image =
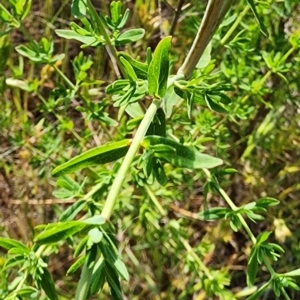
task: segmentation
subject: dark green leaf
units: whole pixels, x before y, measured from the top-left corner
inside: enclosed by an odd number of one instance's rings
[[[100,258],[96,264],[92,275],[90,289],[90,295],[93,295],[99,293],[101,289],[102,289],[105,282],[105,268],[104,270],[105,263],[103,258]]]
[[[47,269],[43,268],[43,272],[40,273],[39,281],[38,281],[40,285],[48,297],[52,300],[58,300],[58,297],[56,292],[54,283],[53,279],[51,275]]]
[[[118,274],[117,274],[115,269],[108,264],[105,264],[105,273],[108,284],[109,285],[112,297],[112,299],[117,300],[123,300],[122,292],[120,284],[118,277]]]
[[[121,141],[108,143],[102,146],[97,147],[89,150],[73,158],[67,162],[55,168],[52,172],[52,176],[57,176],[76,171],[76,170],[93,166],[98,164],[102,164],[114,161],[122,157],[126,154],[130,144],[132,140],[126,139]]]
[[[169,52],[171,44],[171,37],[169,36],[162,39],[157,46],[154,52],[153,58],[149,65],[148,74],[148,89],[150,96],[157,97],[161,98],[165,96],[167,89],[167,84],[169,72]]]
[[[71,12],[74,17],[79,18],[83,18],[86,14],[86,7],[87,5],[86,0],[73,0],[71,6]]]
[[[257,250],[254,246],[251,251],[247,267],[247,284],[249,287],[253,286],[254,282],[255,281],[258,268]]]

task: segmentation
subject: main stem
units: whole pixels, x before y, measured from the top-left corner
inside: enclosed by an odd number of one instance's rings
[[[114,181],[110,189],[108,196],[101,214],[106,220],[109,220],[113,210],[114,205],[119,194],[124,180],[127,174],[131,164],[140,146],[140,144],[144,137],[155,115],[157,110],[160,106],[162,101],[160,100],[154,100],[149,107],[138,129],[130,147],[118,172],[117,176]]]

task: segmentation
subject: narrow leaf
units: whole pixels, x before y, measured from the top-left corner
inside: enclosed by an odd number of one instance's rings
[[[0,237],[0,247],[1,247],[8,250],[13,248],[17,248],[22,249],[25,253],[29,252],[29,249],[22,243],[12,239],[3,237]]]
[[[126,139],[121,141],[108,143],[102,146],[97,147],[89,150],[71,159],[67,162],[55,168],[52,172],[52,176],[57,176],[76,171],[77,170],[93,166],[93,165],[102,164],[114,161],[122,157],[126,154],[128,149],[131,142],[129,139]]]
[[[86,225],[85,223],[78,221],[70,221],[66,222],[53,224],[48,230],[47,228],[41,233],[35,237],[35,242],[42,244],[54,243],[65,239],[70,236],[71,236],[76,233],[83,229]]]
[[[267,37],[269,36],[268,31],[263,22],[261,18],[257,12],[254,1],[252,0],[247,0],[248,3],[256,19],[259,24],[261,32]]]

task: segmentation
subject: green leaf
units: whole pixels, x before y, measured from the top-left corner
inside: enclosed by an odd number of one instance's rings
[[[83,229],[86,225],[86,223],[78,221],[69,221],[67,222],[66,222],[51,224],[50,228],[46,227],[44,231],[39,234],[35,237],[35,241],[39,244],[44,244],[53,243],[66,239],[66,238],[71,236]]]
[[[23,286],[20,290],[17,291],[17,294],[22,297],[30,297],[33,293],[37,293],[38,292],[37,289],[28,286],[28,287]]]
[[[290,277],[296,276],[300,276],[300,268],[299,268],[297,269],[296,269],[292,271],[282,274],[282,275],[287,276],[292,276]]]
[[[137,81],[137,75],[135,73],[134,69],[128,61],[122,56],[120,56],[120,60],[125,69],[127,74],[130,81],[135,82]]]
[[[171,44],[171,39],[173,39],[169,36],[162,39],[157,46],[154,52],[152,61],[150,63],[148,71],[148,87],[149,95],[160,98],[164,97],[166,93],[167,89],[167,84],[169,72],[169,52]]]
[[[160,185],[165,186],[167,184],[168,180],[167,176],[166,175],[163,167],[161,163],[157,158],[155,162],[155,164],[154,162],[152,169],[153,167],[154,175],[157,181]]]
[[[73,274],[73,273],[77,271],[80,266],[83,265],[84,261],[85,263],[86,256],[82,255],[84,256],[82,256],[76,260],[76,262],[71,265],[67,271],[67,275]]]
[[[124,52],[120,52],[119,51],[118,56],[121,60],[121,57],[125,58],[130,64],[134,70],[136,75],[139,79],[147,79],[148,67],[149,66],[145,63],[143,63],[132,58],[131,56]]]
[[[121,288],[117,273],[116,273],[115,269],[108,264],[106,262],[105,267],[105,273],[107,281],[111,291],[112,299],[117,300],[123,300],[123,297]]]
[[[86,237],[82,238],[74,252],[74,258],[78,257],[81,252],[82,254],[82,252],[84,249],[86,245],[89,238],[89,236],[84,236]]]
[[[67,39],[74,39],[86,45],[96,45],[94,44],[98,41],[97,40],[96,38],[92,36],[88,36],[82,35],[72,30],[66,29],[57,29],[55,31],[58,36]]]
[[[94,215],[93,217],[89,218],[86,219],[81,222],[83,222],[87,224],[96,225],[103,225],[106,221],[106,220],[103,216],[99,215]]]
[[[87,0],[73,0],[71,6],[71,14],[75,17],[80,19],[81,18],[85,17],[86,14]]]
[[[103,233],[97,228],[95,228],[91,229],[88,233],[89,239],[87,243],[87,245],[88,247],[94,245],[92,244],[97,244],[101,241],[103,237]]]
[[[267,240],[272,232],[266,232],[268,231],[264,232],[258,235],[256,239],[256,245],[259,246],[266,241],[267,241]]]
[[[77,201],[65,210],[61,215],[59,219],[59,221],[63,222],[64,221],[68,221],[73,220],[78,213],[86,206],[87,202],[87,201],[82,199]]]
[[[254,282],[255,281],[258,268],[257,250],[254,246],[251,251],[247,267],[247,284],[249,287],[253,286]]]
[[[105,262],[102,256],[98,261],[94,267],[93,273],[91,279],[90,291],[89,291],[91,295],[97,294],[102,289],[105,282],[105,268],[104,270]]]
[[[166,147],[164,151],[155,152],[155,156],[164,160],[171,164],[179,167],[195,169],[208,168],[213,168],[222,164],[223,162],[221,159],[213,157],[209,155],[200,153],[193,148],[188,147],[173,140],[164,137],[152,135],[153,136],[146,136],[141,144],[144,148],[153,150],[153,146],[157,147],[158,146],[164,149],[163,146],[169,146],[170,150]]]
[[[256,201],[256,206],[260,207],[265,208],[278,205],[280,202],[280,201],[274,198],[268,197],[264,197],[259,199]]]
[[[255,300],[260,299],[259,297],[264,293],[270,284],[271,282],[271,280],[269,281],[264,284],[254,293],[249,297],[245,300]]]
[[[222,219],[227,213],[231,211],[229,208],[218,207],[214,207],[214,208],[207,209],[203,211],[202,211],[198,214],[199,218],[199,219],[204,220],[209,220],[209,221]]]
[[[140,39],[142,39],[145,33],[145,30],[141,28],[137,28],[139,29],[130,29],[118,35],[115,41],[116,46],[124,45],[128,43],[134,42]]]
[[[174,87],[173,85],[168,88],[166,93],[164,97],[163,98],[163,108],[167,118],[170,118],[171,114],[172,116],[173,106],[174,106],[180,101],[181,97],[175,92]]]
[[[112,1],[110,5],[110,7],[111,19],[114,24],[117,24],[121,16],[121,2],[119,1]]]
[[[89,150],[71,159],[67,162],[55,168],[52,172],[52,176],[59,176],[68,173],[73,172],[80,169],[89,167],[100,164],[103,164],[114,161],[122,157],[126,154],[130,144],[132,140],[126,139],[121,141],[108,143],[102,146],[97,147]]]
[[[0,247],[1,247],[8,250],[14,248],[18,248],[23,250],[25,252],[23,253],[28,253],[30,250],[22,243],[12,239],[3,237],[0,237]]]
[[[129,275],[127,269],[125,265],[119,256],[119,253],[118,253],[116,248],[111,246],[113,245],[111,244],[109,244],[103,241],[103,242],[100,243],[99,246],[103,255],[105,259],[112,267],[116,269],[118,273],[124,280],[128,281],[129,279]]]
[[[40,273],[38,282],[50,300],[58,300],[58,297],[56,292],[54,283],[53,279],[51,275],[47,269],[43,268],[42,272]]]
[[[256,8],[253,0],[247,0],[248,3],[258,23],[259,23],[261,32],[267,37],[269,36],[268,31],[259,15],[256,10]]]

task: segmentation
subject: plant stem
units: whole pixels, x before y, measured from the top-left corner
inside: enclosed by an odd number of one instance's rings
[[[87,5],[91,14],[97,25],[100,33],[102,35],[106,42],[106,48],[109,55],[113,63],[113,64],[118,66],[122,74],[125,75],[126,73],[123,66],[120,62],[119,58],[118,57],[117,51],[113,44],[111,39],[107,32],[105,27],[95,8],[91,2],[91,0],[87,0]],[[118,78],[121,75],[117,68],[115,68]]]
[[[216,190],[222,197],[227,203],[232,210],[234,211],[238,210],[238,208],[230,198],[227,194],[220,186],[216,186]],[[256,243],[256,239],[254,235],[242,215],[238,213],[237,216],[246,231],[252,242],[254,244]],[[211,178],[211,174],[207,169],[203,169],[204,173],[206,174],[208,178]]]
[[[233,33],[240,23],[245,15],[246,15],[250,8],[250,7],[248,4],[244,9],[239,15],[233,24],[223,38],[221,39],[220,44],[223,45],[224,45]]]
[[[107,220],[109,220],[113,210],[114,205],[118,196],[123,182],[127,174],[131,164],[134,159],[137,152],[140,146],[140,144],[144,137],[148,129],[148,128],[154,117],[158,108],[160,107],[162,100],[157,99],[152,102],[147,111],[138,129],[130,147],[118,172],[117,176],[114,181],[110,189],[108,196],[101,214]]]
[[[199,29],[196,36],[193,44],[183,64],[179,70],[178,73],[184,74],[187,80],[191,77],[192,73],[195,68],[205,49],[219,26],[234,0],[210,0],[208,4],[202,21]]]
[[[148,185],[145,185],[144,187],[147,193],[152,201],[159,211],[162,216],[165,216],[167,214],[165,210],[163,208],[157,199],[153,192]]]

